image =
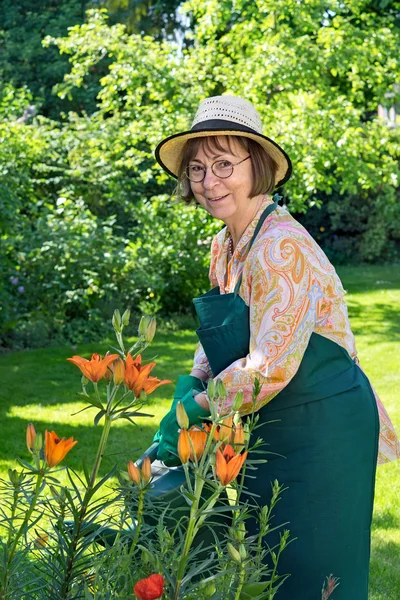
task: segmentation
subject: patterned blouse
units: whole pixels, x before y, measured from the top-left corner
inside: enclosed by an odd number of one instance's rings
[[[230,393],[225,405],[228,409],[236,392],[242,390],[244,394],[244,401],[240,412],[245,415],[251,412],[253,383],[256,377],[263,383],[258,397],[257,410],[270,401],[287,385],[297,372],[313,331],[326,337],[346,349],[350,356],[357,361],[354,337],[350,327],[346,303],[344,299],[345,291],[335,270],[320,247],[302,225],[295,220],[285,208],[279,206],[266,219],[248,255],[248,246],[260,216],[273,199],[267,196],[256,215],[243,234],[231,259],[227,265],[229,235],[226,226],[214,237],[211,249],[210,282],[213,287],[219,286],[221,293],[232,293],[239,276],[243,270],[243,277],[240,294],[250,309],[250,345],[249,354],[233,363],[218,375]],[[400,458],[400,444],[392,424],[380,400],[376,395],[380,419],[380,432],[379,463],[386,462]],[[193,368],[204,371],[209,378],[213,376],[201,344],[197,345]]]

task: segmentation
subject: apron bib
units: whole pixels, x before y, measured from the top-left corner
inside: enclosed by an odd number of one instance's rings
[[[259,410],[260,419],[254,436],[263,438],[267,445],[265,452],[268,463],[258,465],[256,478],[245,477],[248,492],[259,495],[259,504],[269,504],[271,495],[271,481],[276,479],[287,488],[275,508],[271,528],[279,525],[291,531],[292,541],[281,555],[278,567],[279,574],[291,573],[275,596],[276,600],[319,600],[324,579],[331,574],[340,578],[340,585],[334,593],[335,600],[368,600],[368,583],[370,548],[370,538],[379,432],[379,420],[375,398],[368,379],[343,347],[318,334],[313,333],[297,373],[289,383],[274,399]],[[215,377],[232,363],[248,354],[250,337],[249,308],[238,294],[242,279],[241,274],[233,293],[223,294],[216,288],[193,300],[200,324],[197,333]],[[250,250],[266,218],[278,206],[276,201],[263,212],[249,246]],[[279,542],[279,530],[266,535],[265,543],[272,547]],[[255,520],[249,520],[246,525],[250,535],[256,535],[258,528]]]

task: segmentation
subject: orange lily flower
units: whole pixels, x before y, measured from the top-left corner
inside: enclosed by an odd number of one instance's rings
[[[73,446],[79,443],[71,437],[68,439],[60,439],[54,431],[50,432],[49,433],[46,429],[45,434],[45,445],[44,452],[46,461],[49,467],[53,467],[60,463]]]
[[[204,451],[207,439],[207,433],[203,430],[193,426],[190,430],[181,429],[178,440],[178,453],[182,463],[186,464],[190,458],[192,461],[200,459]]]
[[[94,352],[89,360],[86,359],[79,356],[75,356],[67,359],[78,367],[86,378],[96,383],[105,376],[109,365],[120,356],[117,354],[111,354],[102,359],[100,355]]]
[[[247,451],[242,454],[236,454],[234,450],[230,444],[227,444],[222,453],[219,448],[216,453],[216,474],[222,485],[226,486],[234,480],[236,479],[247,457]]]
[[[160,386],[169,383],[173,383],[169,380],[160,380],[154,377],[151,377],[149,374],[156,364],[155,362],[148,363],[147,365],[142,366],[141,356],[140,355],[134,360],[129,353],[126,358],[124,380],[126,385],[134,394],[138,398],[142,389],[148,395]]]
[[[36,431],[34,425],[30,422],[27,427],[26,434],[26,442],[28,449],[32,454],[33,451],[34,444],[36,437]]]
[[[160,598],[164,593],[164,589],[165,581],[162,575],[158,574],[154,574],[146,578],[138,581],[134,587],[134,592],[136,597],[140,600],[156,600]]]

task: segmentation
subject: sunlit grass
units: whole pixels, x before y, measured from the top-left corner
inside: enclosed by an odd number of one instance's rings
[[[32,420],[38,430],[53,429],[62,437],[73,436],[80,441],[68,456],[66,462],[77,471],[81,472],[81,460],[84,456],[88,464],[94,459],[101,430],[93,426],[94,409],[75,415],[85,405],[77,394],[80,390],[80,376],[77,368],[66,362],[66,358],[74,354],[88,356],[95,351],[103,353],[109,348],[106,344],[91,344],[77,347],[54,348],[16,353],[0,356],[1,435],[0,442],[0,477],[7,477],[7,468],[18,466],[14,457],[29,458],[25,445],[25,427]],[[349,293],[347,297],[350,317],[362,365],[381,397],[398,431],[400,431],[400,310],[400,267],[373,267],[341,268],[339,273]],[[370,600],[400,600],[400,462],[380,466],[377,473],[376,496],[373,529]],[[125,422],[115,422],[101,471],[103,475],[116,461],[123,470],[128,459],[135,459],[149,446],[160,420],[168,408],[173,392],[173,384],[157,389],[149,399],[149,404],[145,409],[155,417],[137,419],[137,427]],[[192,330],[158,334],[147,354],[148,359],[156,356],[157,365],[152,374],[176,382],[177,376],[189,372],[196,338]]]

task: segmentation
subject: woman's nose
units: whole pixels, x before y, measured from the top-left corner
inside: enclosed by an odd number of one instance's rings
[[[219,182],[220,180],[213,172],[211,168],[212,167],[206,167],[205,176],[203,180],[203,186],[207,189],[211,189],[215,187],[215,184]]]

